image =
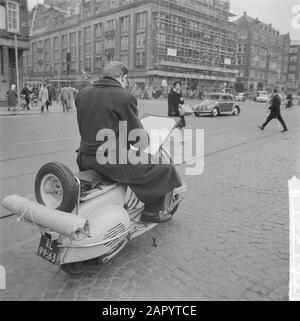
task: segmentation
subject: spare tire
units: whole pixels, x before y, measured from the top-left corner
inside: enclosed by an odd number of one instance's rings
[[[60,163],[56,162],[51,162],[44,165],[38,172],[35,179],[35,194],[37,202],[51,208],[67,212],[72,212],[77,202],[78,196],[78,185],[76,180],[73,174],[70,169],[66,166]]]

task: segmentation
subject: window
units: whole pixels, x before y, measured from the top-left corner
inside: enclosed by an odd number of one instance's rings
[[[128,47],[129,43],[129,37],[127,36],[123,36],[125,37],[121,37],[121,50],[126,50],[127,52],[129,45]]]
[[[122,54],[121,57],[121,62],[127,66],[128,66],[129,60],[128,54]]]
[[[95,38],[98,39],[102,38],[102,24],[100,23],[98,24],[96,24],[95,27]]]
[[[54,61],[57,62],[59,61],[59,38],[57,37],[56,36],[53,40],[53,49]]]
[[[95,44],[95,54],[96,56],[100,56],[101,54],[102,41],[96,41]]]
[[[20,31],[19,11],[19,6],[17,3],[9,1],[7,1],[7,21],[8,31],[10,32],[19,33]]]
[[[144,28],[146,27],[147,17],[147,12],[142,12],[144,13],[140,13],[136,15],[136,25],[137,29]]]
[[[225,97],[225,95],[221,97],[221,100],[229,101],[233,99],[231,97],[226,95]]]
[[[141,53],[136,53],[136,65],[137,67],[141,67],[145,66],[146,62],[146,59],[145,52],[139,52]]]
[[[95,68],[96,70],[100,70],[101,69],[103,65],[102,60],[102,41],[96,41],[95,44]]]
[[[125,16],[127,17],[123,17],[120,19],[121,31],[122,32],[128,32],[129,30],[130,16]]]
[[[63,35],[62,38],[62,69],[63,71],[67,71],[67,66],[66,59],[68,51],[68,35]]]
[[[71,33],[70,36],[70,45],[72,46],[76,46],[76,33]]]
[[[78,61],[79,71],[83,70],[82,69],[82,32],[80,31],[78,31]]]
[[[296,63],[297,59],[297,56],[291,56],[290,59],[290,63]]]
[[[256,71],[255,70],[251,70],[250,75],[251,78],[256,78]]]
[[[146,41],[146,33],[139,33],[141,34],[137,34],[136,43],[136,48],[141,48],[145,47]]]
[[[114,48],[115,48],[115,39],[105,39],[105,49]]]
[[[108,20],[110,21],[106,21],[104,24],[104,30],[105,32],[115,30],[116,28],[116,20]]]
[[[50,39],[46,39],[45,42],[44,47],[45,45],[45,61],[46,65],[49,65],[50,63]],[[50,67],[48,66],[46,66],[46,69]]]
[[[84,30],[85,43],[86,42],[92,41],[91,40],[91,27],[86,27]]]
[[[70,69],[71,71],[75,71],[76,69],[76,34],[75,32],[70,34],[70,46],[71,60]]]
[[[84,60],[85,64],[84,64],[85,66],[85,70],[87,71],[91,71],[91,45],[89,42],[87,45],[86,43],[84,48],[85,52],[85,62]]]

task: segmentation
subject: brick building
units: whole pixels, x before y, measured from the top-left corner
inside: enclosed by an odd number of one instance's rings
[[[11,83],[17,83],[16,74],[15,44],[14,35],[17,34],[18,60],[20,79],[20,88],[22,85],[22,68],[23,52],[29,49],[28,26],[28,15],[27,0],[14,0],[12,1],[0,0],[0,103],[5,105],[7,100],[7,91]]]
[[[300,95],[300,41],[292,41],[291,43],[289,55],[289,61],[288,82],[288,91],[291,93],[295,94]]]
[[[238,85],[242,84],[243,90],[252,92],[258,90],[266,90],[271,91],[273,87],[277,86],[280,90],[287,91],[288,60],[290,41],[289,34],[282,34],[273,28],[271,24],[266,24],[256,19],[249,17],[245,11],[244,15],[234,22],[237,26],[238,37],[237,60],[237,65],[239,70],[239,74],[237,79]]]
[[[234,87],[236,72],[234,68],[234,62],[236,47],[236,35],[235,26],[228,20],[231,16],[228,1],[218,0],[179,0],[175,1],[155,0],[92,0],[81,3],[79,14],[70,15],[59,7],[44,5],[38,5],[29,52],[25,57],[25,75],[28,80],[36,81],[41,80],[79,81],[83,79],[93,79],[97,78],[103,67],[109,60],[120,60],[129,66],[131,80],[142,88],[150,85],[155,87],[163,85],[170,85],[174,79],[180,79],[189,86],[198,87],[199,90],[214,89],[223,89],[225,85],[229,87]],[[69,52],[71,60],[68,71],[66,58]]]

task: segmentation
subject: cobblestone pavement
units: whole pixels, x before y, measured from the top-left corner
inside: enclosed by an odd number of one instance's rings
[[[56,267],[49,265],[33,254],[36,250],[38,237],[34,237],[26,243],[3,254],[2,263],[8,271],[7,290],[0,295],[2,300],[160,300],[288,300],[289,253],[288,179],[299,172],[299,154],[293,146],[297,146],[300,137],[293,132],[286,136],[277,136],[266,143],[207,167],[200,177],[185,177],[189,190],[177,214],[169,224],[159,226],[155,231],[159,246],[154,248],[149,237],[145,235],[132,241],[118,256],[103,266],[91,266],[88,272],[79,277],[70,277]]]

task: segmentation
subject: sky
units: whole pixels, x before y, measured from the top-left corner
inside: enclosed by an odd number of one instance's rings
[[[256,18],[268,24],[271,22],[274,28],[282,33],[290,33],[291,40],[300,40],[300,0],[230,0],[231,8],[231,12],[238,16],[242,15],[245,10],[250,17]],[[28,0],[29,8],[31,8],[38,3],[43,3],[43,0]],[[292,13],[292,8],[298,12],[299,18],[297,19],[298,23],[297,27],[293,23],[296,19],[296,13]]]

